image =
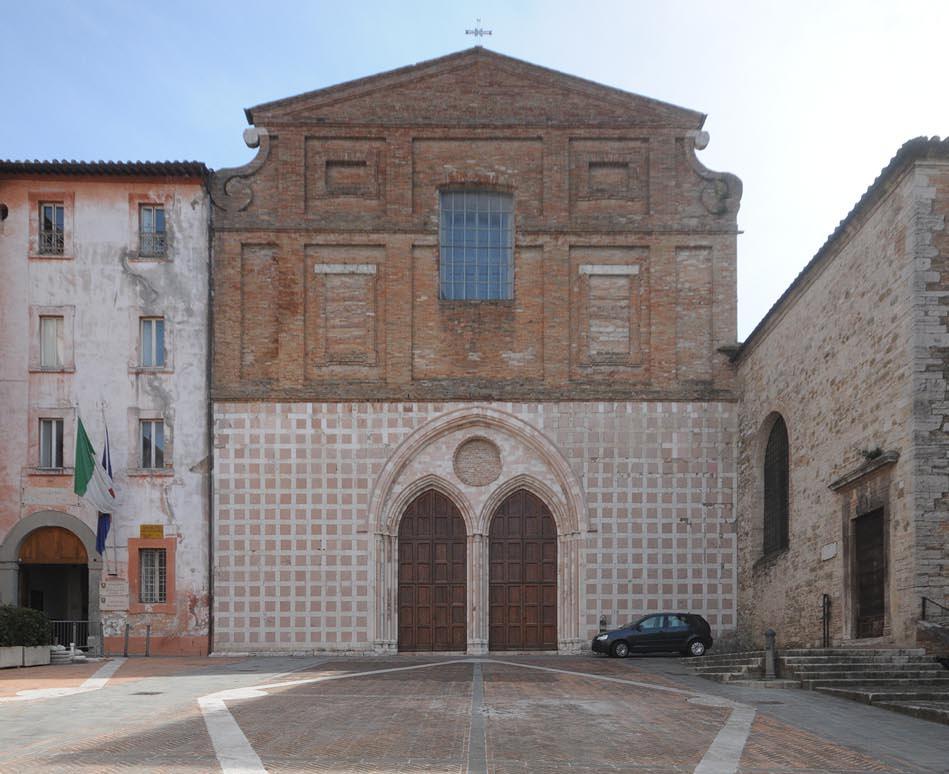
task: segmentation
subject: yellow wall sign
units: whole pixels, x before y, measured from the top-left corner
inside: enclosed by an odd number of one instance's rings
[[[142,524],[140,527],[140,539],[160,539],[164,538],[164,527],[160,524]]]

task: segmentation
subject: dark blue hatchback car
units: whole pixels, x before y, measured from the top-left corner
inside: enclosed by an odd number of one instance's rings
[[[600,634],[593,639],[592,648],[594,652],[622,658],[633,652],[676,651],[693,656],[702,656],[713,644],[710,627],[706,620],[700,615],[688,613],[655,613],[644,616],[624,627]]]

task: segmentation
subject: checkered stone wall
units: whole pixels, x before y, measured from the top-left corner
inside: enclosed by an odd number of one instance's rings
[[[220,652],[380,651],[394,647],[390,588],[396,581],[382,549],[397,533],[401,503],[430,480],[457,500],[469,529],[469,608],[482,607],[477,589],[485,585],[487,568],[480,549],[498,497],[522,480],[548,499],[560,532],[559,640],[562,651],[585,646],[604,614],[612,625],[653,609],[685,609],[703,613],[718,634],[735,627],[734,451],[736,414],[734,404],[705,402],[387,403],[257,403],[217,403],[215,407],[214,582],[214,650]],[[452,452],[472,437],[484,438],[499,447],[503,469],[497,479],[481,486],[457,479]],[[476,652],[486,644],[486,618],[476,610],[469,610],[469,652]]]

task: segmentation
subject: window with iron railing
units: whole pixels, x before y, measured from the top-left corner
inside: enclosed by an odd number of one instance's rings
[[[163,603],[167,601],[167,563],[166,550],[162,548],[144,548],[139,550],[139,602],[144,603]]]
[[[57,203],[41,203],[40,208],[39,239],[38,252],[42,255],[64,255],[64,205]]]
[[[167,246],[164,208],[160,206],[148,205],[140,205],[139,231],[140,241],[139,252],[141,256],[158,257],[165,255]]]

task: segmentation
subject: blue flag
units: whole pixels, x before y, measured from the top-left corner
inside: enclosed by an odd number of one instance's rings
[[[112,518],[110,513],[99,512],[97,524],[96,547],[97,552],[101,555],[105,552],[107,538],[111,527]],[[109,482],[112,482],[112,472],[108,430],[106,426],[106,437],[101,461],[102,467],[108,475]],[[110,492],[114,495],[114,491],[110,490]]]
[[[100,555],[104,553],[107,539],[111,525],[111,514],[99,513],[98,518],[96,540],[96,550]]]

